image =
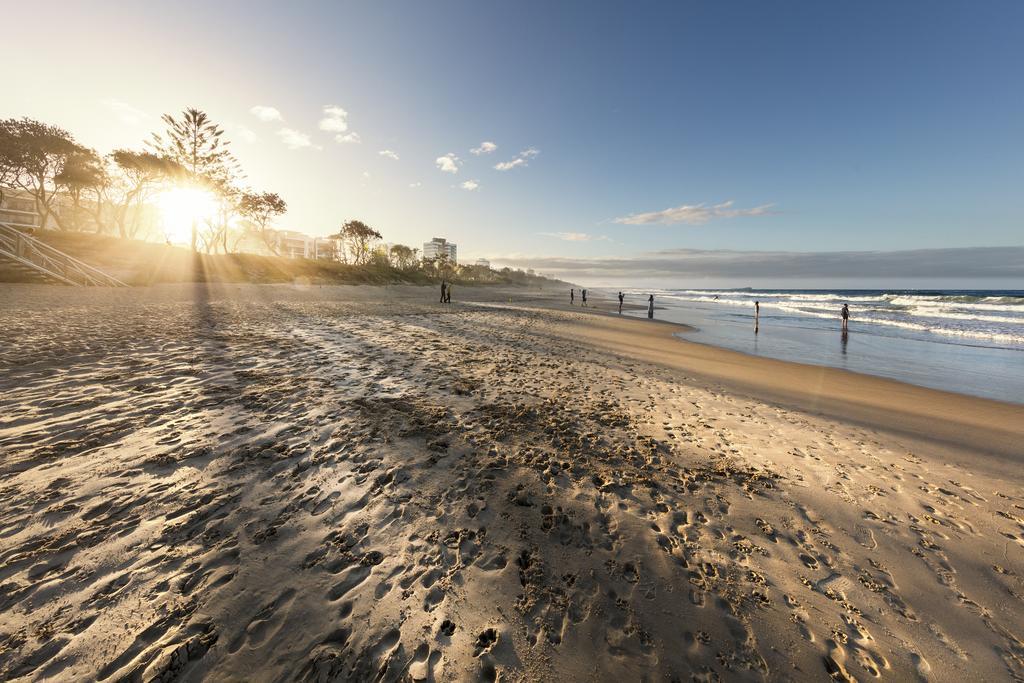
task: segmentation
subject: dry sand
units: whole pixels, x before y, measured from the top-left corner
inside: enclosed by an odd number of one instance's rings
[[[11,680],[815,680],[1020,680],[1024,673],[1024,475],[1020,470],[1024,408],[917,388],[837,371],[756,359],[672,339],[667,325],[595,315],[534,294],[455,288],[455,297],[479,302],[440,306],[434,289],[191,285],[110,291],[0,284],[0,678]]]

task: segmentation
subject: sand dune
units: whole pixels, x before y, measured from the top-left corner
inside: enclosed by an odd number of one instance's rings
[[[1024,678],[1024,484],[1015,451],[1024,440],[1024,409],[851,375],[749,358],[670,339],[668,327],[583,313],[537,293],[455,290],[479,303],[435,304],[433,289],[195,285],[108,291],[0,284],[0,677],[10,680],[749,680],[1008,680]]]

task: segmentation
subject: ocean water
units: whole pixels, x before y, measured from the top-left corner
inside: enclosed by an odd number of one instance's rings
[[[919,385],[1024,404],[1024,290],[756,290],[676,289],[672,290],[628,290],[627,301],[644,304],[649,293],[655,294],[656,318],[689,324],[697,330],[680,335],[690,340],[772,358],[844,368],[853,371],[887,377]],[[848,303],[851,316],[848,335],[840,333],[840,308]],[[754,301],[760,302],[760,320],[755,330]],[[645,310],[629,314],[646,316]]]

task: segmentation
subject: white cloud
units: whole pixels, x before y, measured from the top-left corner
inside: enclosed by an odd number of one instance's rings
[[[244,142],[249,143],[255,143],[258,139],[256,133],[247,127],[242,125],[236,125],[232,127],[233,133]]]
[[[283,117],[278,109],[270,106],[260,105],[255,105],[248,111],[260,120],[264,122],[283,121]]]
[[[470,150],[472,154],[477,155],[489,154],[493,152],[497,149],[497,145],[490,141],[482,141],[479,146]]]
[[[521,158],[516,158],[510,161],[497,163],[494,167],[495,170],[504,171],[513,169],[520,166],[526,166],[527,162]]]
[[[417,182],[410,183],[409,186],[411,188],[418,188],[422,186],[422,182],[417,181]]]
[[[387,158],[395,160],[399,160],[399,155],[395,152],[388,149],[378,151],[379,155]]]
[[[293,129],[287,128],[282,128],[277,133],[281,140],[289,149],[297,149],[314,147],[311,139],[309,135]]]
[[[454,174],[458,172],[458,168],[462,161],[453,153],[449,153],[443,156],[439,157],[435,160],[436,167],[444,172],[450,173]]]
[[[323,108],[323,117],[319,123],[319,128],[322,130],[335,133],[345,133],[348,129],[348,121],[347,123],[348,112],[344,109],[335,105],[325,105]]]
[[[335,141],[339,143],[349,143],[356,144],[361,143],[361,138],[358,133],[354,132],[350,132],[343,135],[340,134],[335,136]]]
[[[683,223],[695,225],[705,223],[713,219],[764,215],[772,213],[772,203],[747,209],[740,209],[732,208],[733,200],[726,202],[709,206],[705,204],[683,205],[658,211],[634,214],[614,219],[616,223],[633,225],[650,224],[674,224]]]
[[[474,191],[476,190],[481,186],[477,180],[467,180],[460,184],[460,188],[469,191]]]
[[[494,167],[495,170],[504,171],[510,170],[515,168],[528,166],[528,160],[534,158],[539,154],[539,150],[532,148],[523,151],[513,159],[509,161],[497,163]]]
[[[545,232],[540,234],[544,236],[554,237],[566,241],[580,242],[589,241],[611,241],[607,236],[597,236],[586,233],[576,232]]]
[[[124,102],[113,100],[107,100],[102,103],[114,113],[121,122],[133,126],[139,126],[147,124],[152,118],[148,113],[129,104]]]

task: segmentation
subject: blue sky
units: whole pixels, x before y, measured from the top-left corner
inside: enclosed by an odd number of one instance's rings
[[[33,31],[8,32],[4,63],[34,66],[8,70],[0,115],[28,115],[65,126],[99,150],[138,145],[164,112],[198,105],[226,127],[254,188],[282,193],[292,208],[280,226],[325,235],[347,218],[365,219],[392,240],[416,245],[436,234],[458,241],[461,254],[527,262],[532,257],[625,258],[661,250],[860,251],[1024,245],[1024,88],[1024,4],[1017,2],[867,2],[475,3],[465,2],[327,3],[138,3],[49,3],[46,46],[37,48]],[[8,26],[36,24],[38,7],[8,9]],[[283,120],[261,120],[251,112],[255,105],[276,109]],[[347,114],[322,128],[327,105],[341,107]],[[454,153],[456,173],[446,173],[436,161]],[[498,145],[489,155],[470,152],[485,140]],[[520,164],[504,172],[493,167],[522,156]],[[360,142],[335,142],[355,132]]]

